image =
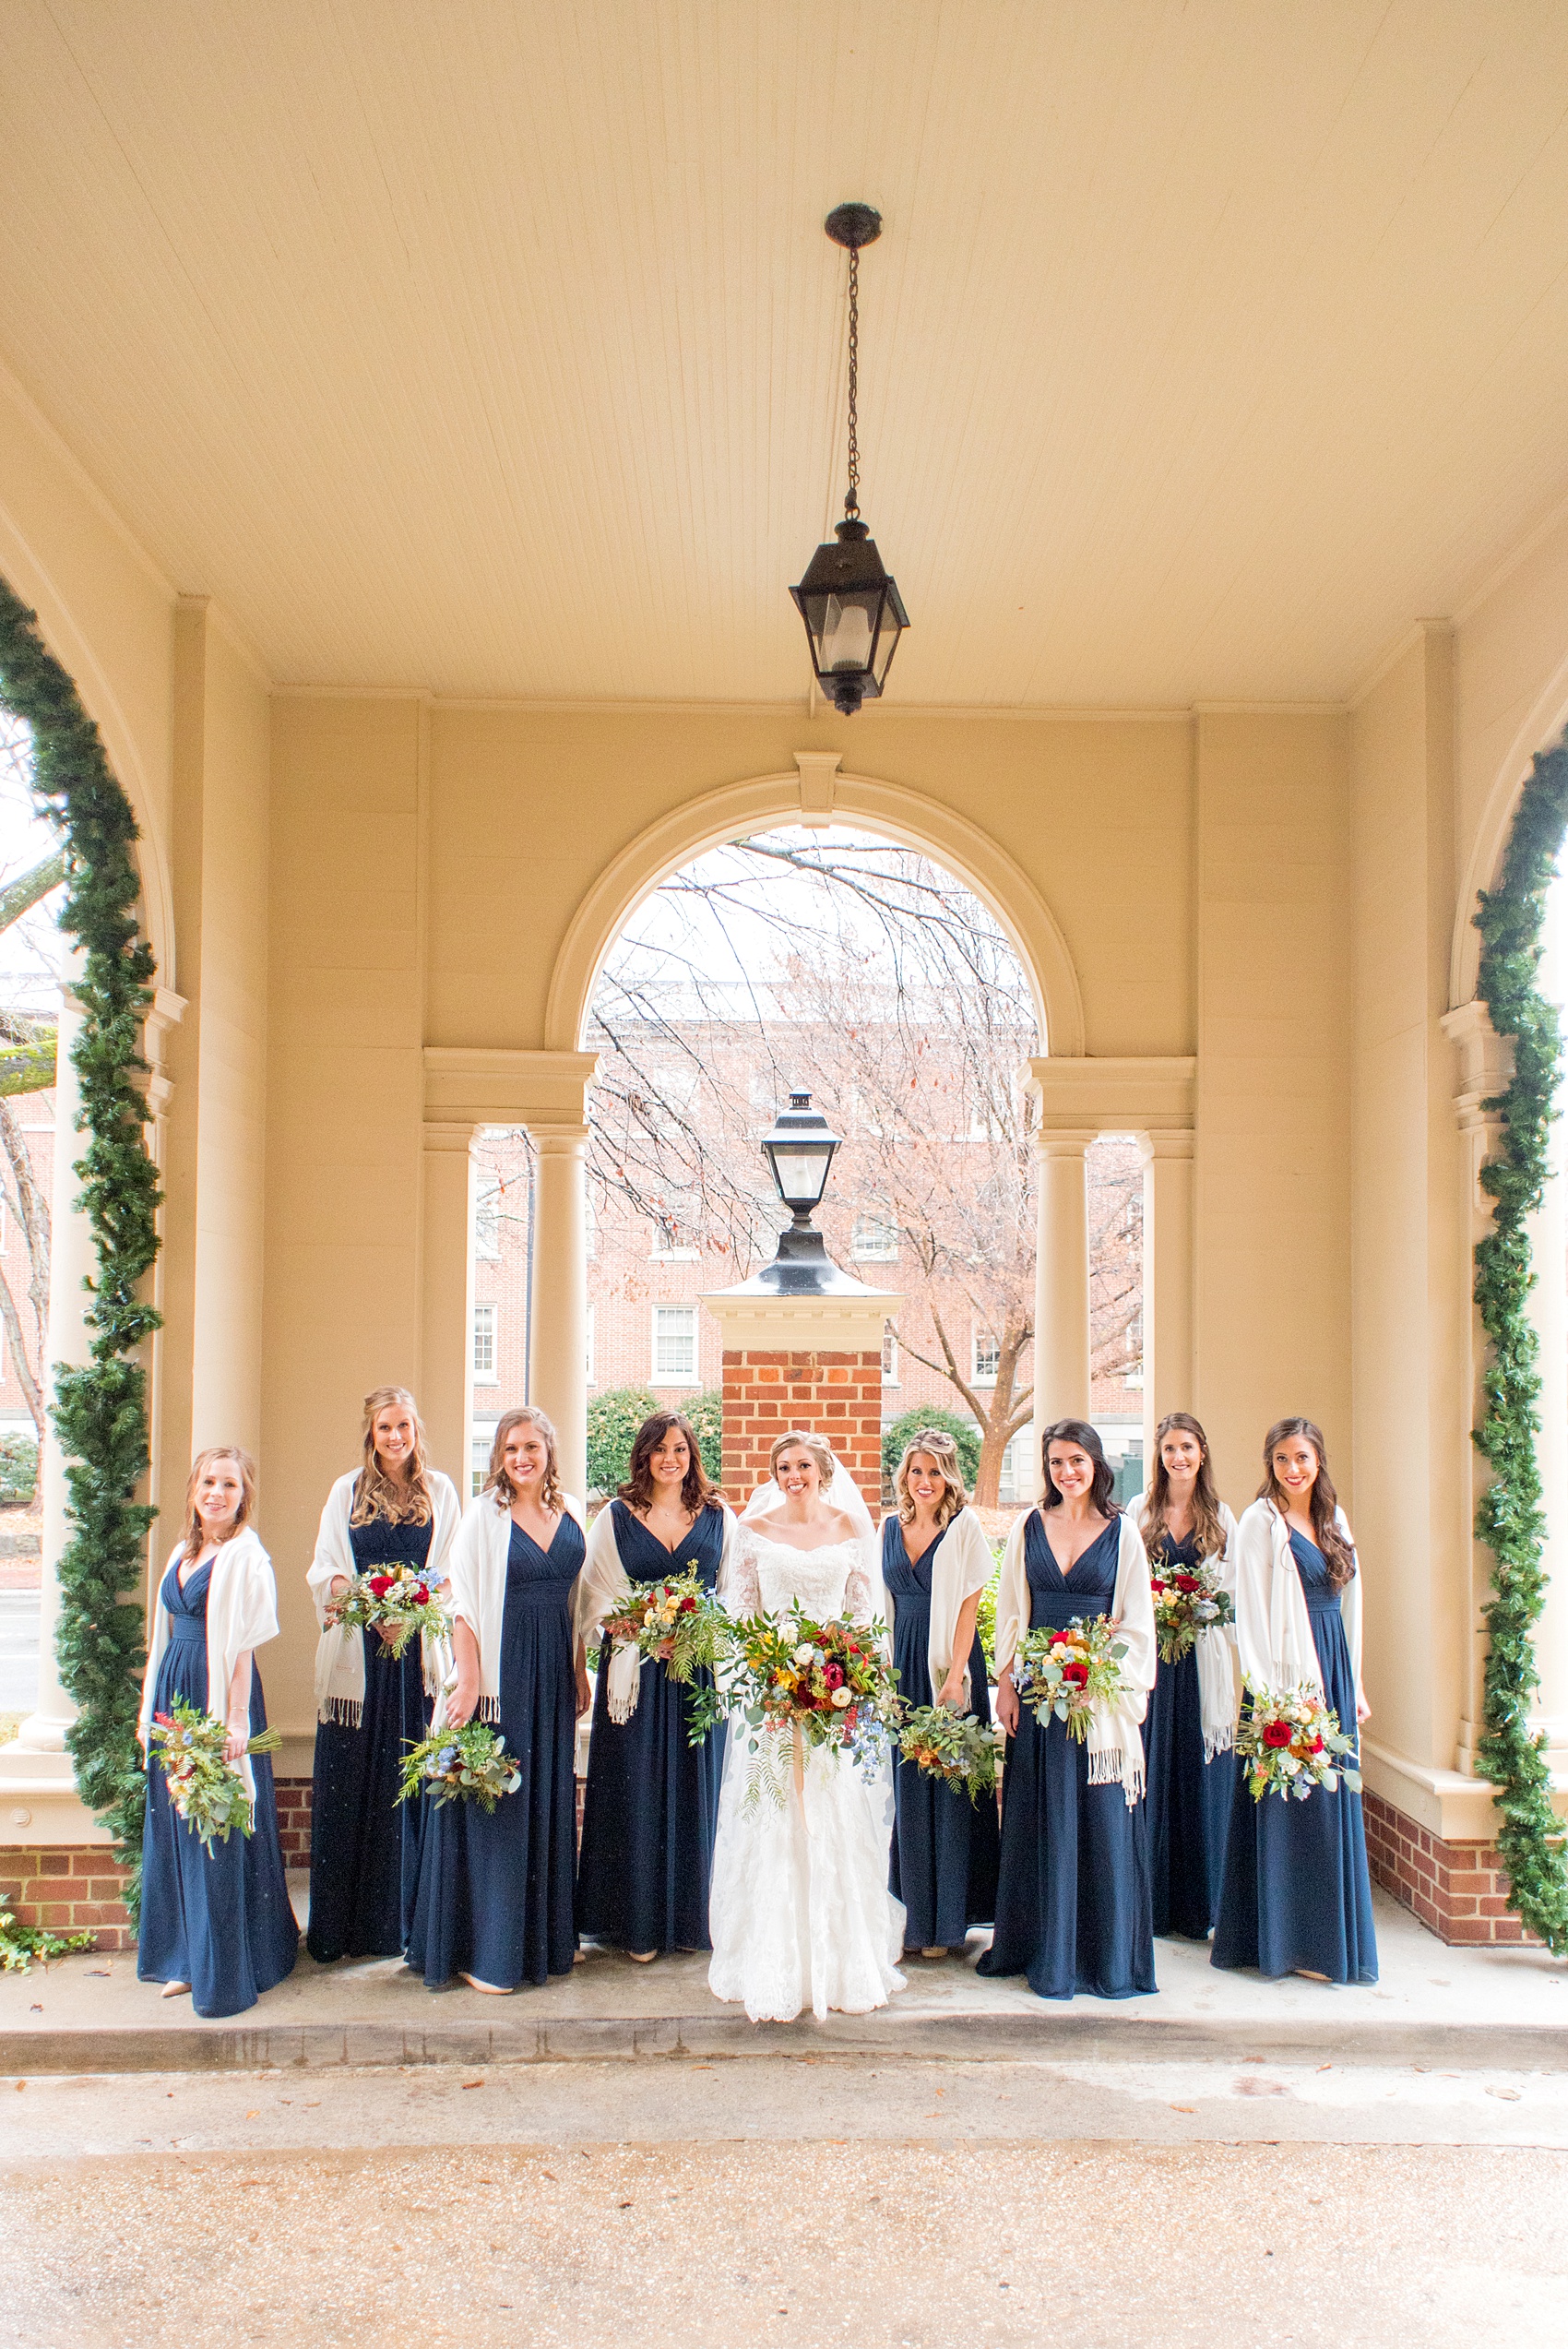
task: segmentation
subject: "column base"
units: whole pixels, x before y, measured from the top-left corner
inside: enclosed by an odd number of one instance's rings
[[[1483,1840],[1445,1838],[1424,1826],[1368,1788],[1361,1799],[1371,1877],[1443,1942],[1450,1945],[1541,1946],[1509,1908],[1506,1897],[1508,1880],[1494,1845]]]

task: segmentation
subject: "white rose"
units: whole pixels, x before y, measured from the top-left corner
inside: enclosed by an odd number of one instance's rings
[[[796,1648],[792,1655],[792,1660],[797,1665],[804,1666],[812,1664],[816,1651],[811,1643],[803,1643]]]
[[[831,1703],[835,1709],[847,1709],[853,1700],[851,1691],[844,1687],[832,1691]]]

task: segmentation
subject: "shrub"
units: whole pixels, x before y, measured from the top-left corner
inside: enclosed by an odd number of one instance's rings
[[[702,1463],[709,1478],[718,1485],[722,1479],[722,1441],[723,1401],[721,1389],[702,1391],[693,1401],[686,1413],[696,1433]]]
[[[934,1429],[949,1434],[956,1441],[966,1485],[972,1490],[979,1465],[981,1445],[980,1434],[974,1422],[940,1407],[909,1410],[884,1429],[882,1440],[882,1462],[885,1474],[891,1479],[907,1447],[923,1429]]]
[[[20,1431],[0,1435],[0,1507],[25,1507],[33,1499],[38,1485],[39,1448],[35,1437]]]
[[[590,1398],[588,1410],[588,1468],[589,1490],[610,1497],[625,1480],[636,1435],[647,1416],[664,1407],[649,1389],[638,1386],[612,1389]],[[722,1395],[708,1389],[681,1406],[695,1430],[702,1461],[710,1478],[718,1481],[721,1469],[722,1432]]]

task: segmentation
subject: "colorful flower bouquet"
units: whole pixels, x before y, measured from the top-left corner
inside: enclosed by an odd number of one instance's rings
[[[682,1573],[654,1584],[634,1586],[622,1608],[604,1621],[600,1637],[609,1645],[635,1646],[643,1658],[661,1662],[671,1681],[687,1684],[700,1667],[712,1667],[728,1647],[733,1627],[730,1615],[714,1594],[701,1584],[695,1560],[689,1562]]]
[[[1220,1586],[1218,1559],[1200,1559],[1189,1568],[1176,1565],[1162,1544],[1150,1556],[1150,1578],[1159,1659],[1176,1663],[1191,1651],[1200,1630],[1228,1624],[1234,1616],[1230,1594]]]
[[[897,1675],[884,1656],[885,1627],[834,1619],[820,1623],[804,1616],[797,1604],[786,1621],[765,1615],[738,1621],[731,1628],[727,1667],[714,1688],[695,1691],[691,1711],[694,1743],[725,1713],[740,1716],[754,1759],[745,1804],[750,1807],[764,1788],[781,1806],[790,1769],[798,1779],[808,1750],[824,1749],[848,1758],[868,1777],[883,1763],[898,1722]]]
[[[400,1764],[401,1783],[397,1799],[400,1804],[427,1794],[435,1806],[452,1800],[476,1801],[486,1813],[493,1812],[500,1798],[518,1791],[522,1777],[516,1759],[505,1753],[500,1734],[489,1723],[472,1720],[459,1729],[445,1728],[409,1747]]]
[[[960,1713],[945,1705],[907,1709],[898,1735],[899,1751],[925,1774],[966,1793],[973,1804],[982,1794],[994,1795],[999,1762],[996,1728],[982,1723],[972,1713]]]
[[[1236,1749],[1247,1770],[1249,1790],[1257,1802],[1272,1790],[1284,1797],[1304,1800],[1316,1786],[1334,1792],[1342,1780],[1348,1791],[1360,1793],[1362,1780],[1354,1764],[1356,1740],[1342,1732],[1336,1711],[1326,1704],[1321,1691],[1305,1682],[1285,1691],[1269,1692],[1250,1680],[1246,1684],[1249,1702],[1236,1734]]]
[[[1013,1664],[1013,1683],[1021,1702],[1029,1706],[1041,1723],[1052,1715],[1064,1723],[1070,1736],[1081,1742],[1087,1737],[1090,1713],[1095,1704],[1113,1702],[1123,1691],[1121,1663],[1127,1645],[1114,1636],[1109,1618],[1101,1616],[1087,1619],[1075,1617],[1063,1630],[1042,1625],[1027,1632],[1018,1643]]]
[[[354,1576],[347,1591],[327,1600],[327,1616],[348,1628],[374,1628],[385,1640],[393,1659],[400,1659],[416,1632],[443,1638],[451,1632],[451,1615],[434,1596],[439,1579],[429,1567],[418,1567],[407,1560],[390,1560],[370,1567]]]
[[[230,1732],[225,1723],[175,1697],[171,1712],[156,1712],[148,1728],[148,1750],[157,1749],[172,1808],[210,1853],[216,1841],[227,1842],[233,1829],[249,1837],[254,1826],[252,1802],[237,1767],[223,1757]],[[251,1755],[275,1751],[281,1742],[279,1731],[268,1728],[249,1739],[244,1750]]]

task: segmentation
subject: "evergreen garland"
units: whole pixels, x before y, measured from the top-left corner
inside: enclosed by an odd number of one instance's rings
[[[1493,1472],[1477,1514],[1477,1532],[1493,1553],[1492,1594],[1483,1612],[1490,1636],[1478,1770],[1497,1787],[1498,1850],[1509,1881],[1509,1902],[1526,1926],[1557,1954],[1568,1953],[1568,1878],[1561,1825],[1553,1810],[1544,1737],[1528,1733],[1529,1699],[1538,1682],[1532,1636],[1545,1602],[1541,1551],[1545,1526],[1536,1449],[1539,1420],[1538,1341],[1526,1311],[1534,1279],[1526,1219],[1541,1199],[1562,1050],[1557,1010],[1537,989],[1544,902],[1568,825],[1568,750],[1538,756],[1515,815],[1500,888],[1481,894],[1475,921],[1483,941],[1478,990],[1496,1033],[1514,1042],[1514,1074],[1506,1091],[1485,1103],[1503,1114],[1499,1146],[1479,1178],[1496,1204],[1492,1227],[1477,1247],[1475,1296],[1493,1352],[1483,1380],[1487,1409],[1473,1438]],[[1555,1263],[1546,1275],[1561,1281],[1564,1268]]]
[[[136,917],[139,883],[130,850],[138,834],[133,813],[70,677],[46,649],[31,614],[0,578],[0,700],[31,730],[34,791],[63,837],[68,888],[60,926],[80,943],[84,960],[73,990],[84,1016],[71,1056],[79,1079],[84,1154],[75,1164],[98,1258],[96,1276],[87,1282],[90,1363],[57,1373],[53,1417],[65,1461],[71,1538],[58,1568],[63,1603],[56,1643],[62,1679],[78,1712],[67,1737],[82,1799],[114,1832],[117,1857],[133,1872],[128,1899],[136,1914],[145,1784],[136,1740],[146,1624],[140,1596],[148,1528],[156,1511],[133,1497],[149,1461],[145,1372],[136,1355],[160,1318],[137,1293],[157,1255],[158,1180],[144,1144],[145,1101],[133,1079],[148,1068],[137,1049],[156,965]]]

